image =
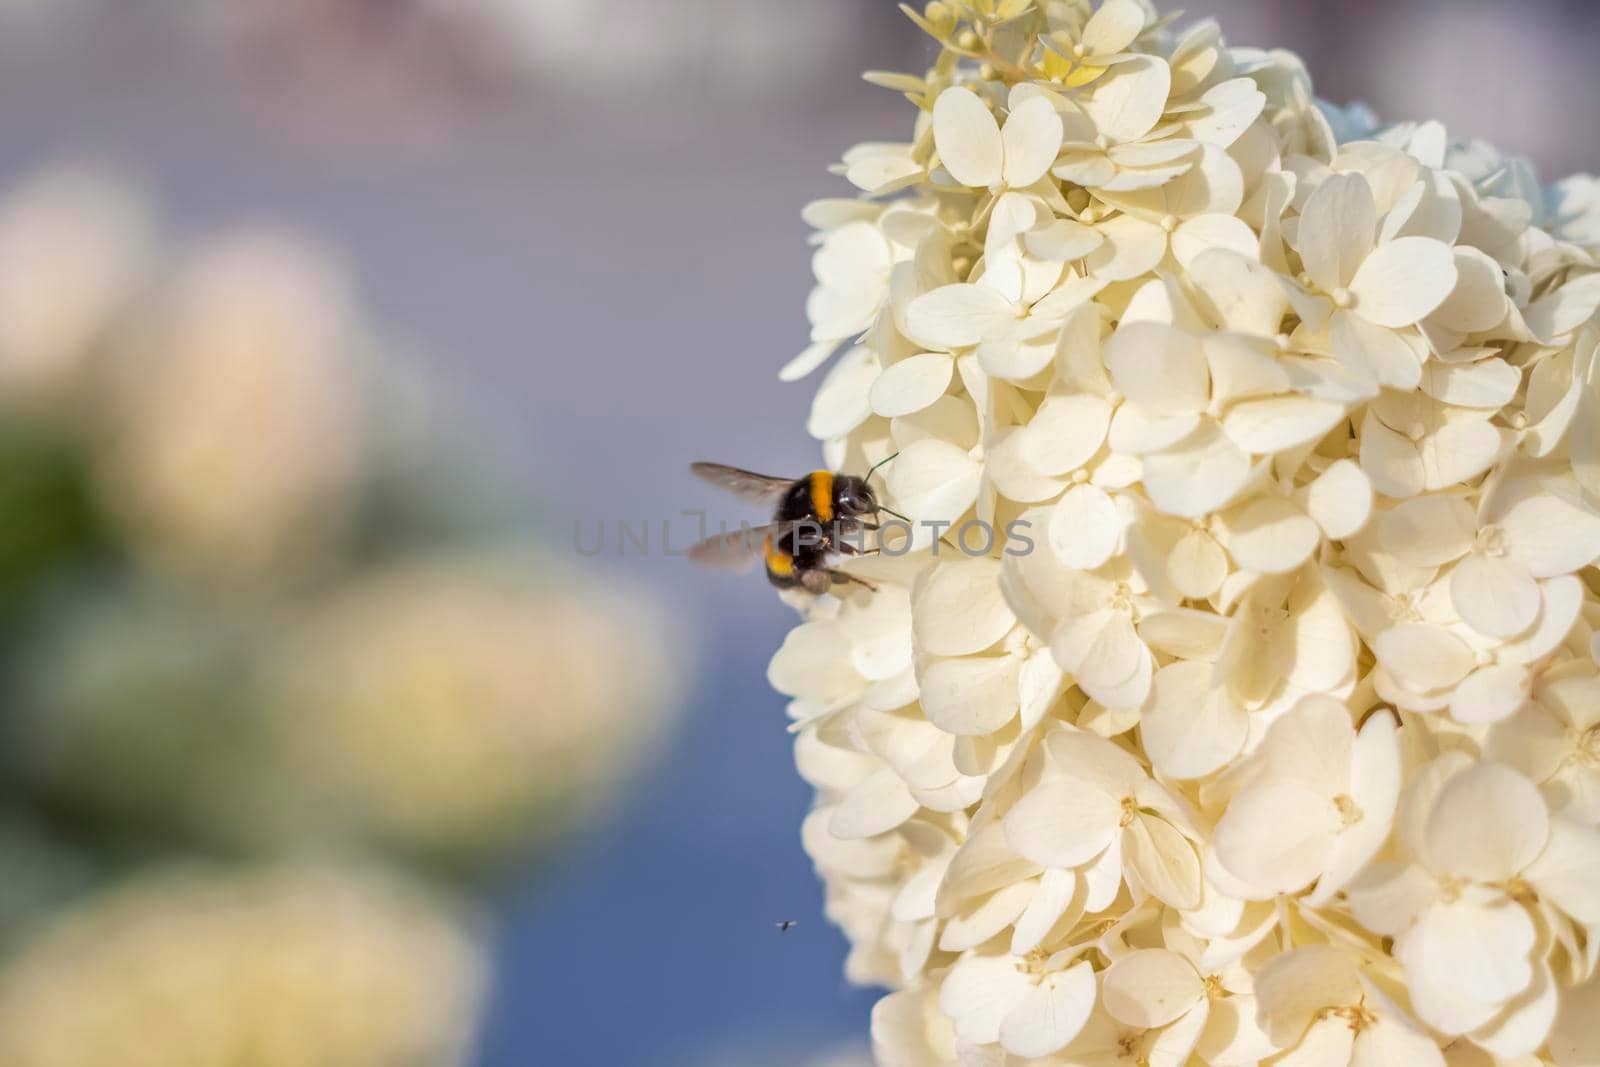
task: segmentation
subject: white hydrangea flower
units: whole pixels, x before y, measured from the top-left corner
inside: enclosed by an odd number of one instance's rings
[[[804,831],[835,918],[852,942],[848,974],[895,989],[873,1012],[874,1055],[887,1066],[1070,1067],[1161,1063],[1493,1067],[1589,1063],[1600,917],[1600,229],[1593,178],[1542,186],[1531,165],[1426,122],[1385,127],[1369,112],[1320,106],[1293,55],[1229,47],[1213,22],[1177,32],[1144,0],[938,0],[912,18],[942,49],[927,77],[872,75],[922,108],[909,138],[854,148],[839,171],[867,195],[807,209],[818,236],[812,346],[784,372],[797,377],[851,345],[820,386],[807,425],[830,461],[853,471],[887,458],[885,501],[915,523],[898,552],[847,563],[875,585],[814,601],[772,664],[772,682],[792,699],[798,765],[819,796]]]

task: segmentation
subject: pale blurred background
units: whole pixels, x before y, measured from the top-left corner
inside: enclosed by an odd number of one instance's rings
[[[798,475],[819,457],[803,430],[811,387],[779,384],[776,369],[805,344],[806,200],[849,191],[825,169],[854,141],[904,137],[910,106],[856,77],[863,68],[920,69],[930,50],[888,0],[0,0],[0,504],[11,532],[0,537],[0,1062],[7,1067],[523,1067],[530,1064],[765,1067],[856,1063],[873,994],[843,984],[843,940],[827,926],[797,832],[808,801],[764,666],[793,617],[754,576],[701,575],[659,551],[617,559],[614,526],[706,506],[743,518],[685,475],[694,458]],[[1187,14],[1219,17],[1229,42],[1298,50],[1329,100],[1365,100],[1387,119],[1429,117],[1532,158],[1547,181],[1598,165],[1600,8],[1586,2],[1203,0]],[[610,524],[607,552],[581,559],[573,524]]]

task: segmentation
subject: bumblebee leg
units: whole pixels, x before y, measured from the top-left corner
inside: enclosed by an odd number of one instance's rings
[[[825,570],[808,570],[801,571],[799,578],[800,585],[807,591],[815,595],[822,595],[830,590],[833,583],[832,572]]]
[[[824,570],[820,573],[826,574],[830,579],[832,585],[840,585],[853,583],[861,585],[870,591],[877,591],[877,586],[863,579],[839,570]]]

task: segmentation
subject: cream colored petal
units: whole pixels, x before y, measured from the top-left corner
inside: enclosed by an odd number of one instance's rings
[[[1457,563],[1450,575],[1451,602],[1462,619],[1480,633],[1490,637],[1511,638],[1528,630],[1538,618],[1543,603],[1540,588],[1526,568],[1513,560],[1474,553]]]
[[[1014,656],[938,659],[927,667],[921,678],[921,703],[928,720],[941,729],[960,736],[982,736],[993,732],[1010,721],[1018,711],[1018,662]]]
[[[1526,877],[1537,889],[1541,897],[1574,919],[1592,928],[1600,922],[1600,830],[1569,817],[1558,816],[1551,821],[1549,839],[1542,853],[1527,869]]]
[[[1023,188],[1033,185],[1048,172],[1061,148],[1064,132],[1062,121],[1050,101],[1042,96],[1028,99],[1013,108],[1002,130],[1004,150],[1003,181],[1011,188]]]
[[[1456,560],[1470,551],[1477,533],[1477,522],[1471,506],[1464,497],[1451,495],[1428,495],[1407,501],[1382,516],[1377,527],[1380,542],[1384,549],[1405,563],[1418,567],[1434,567]]]
[[[1395,942],[1395,955],[1406,968],[1406,983],[1416,1012],[1423,1021],[1446,1034],[1460,1034],[1488,1023],[1503,1004],[1529,986],[1534,974],[1528,958],[1536,939],[1534,925],[1521,905],[1509,902],[1491,905],[1464,898],[1454,903],[1435,905],[1424,912],[1415,925]]]
[[[1357,534],[1364,528],[1372,513],[1373,493],[1372,484],[1358,464],[1342,458],[1330,466],[1307,487],[1304,502],[1306,511],[1329,539],[1342,540]]]
[[[940,159],[955,180],[968,187],[988,187],[1002,182],[1004,153],[1001,131],[987,104],[968,88],[952,87],[943,91],[935,102],[933,117],[934,140]]]
[[[1396,328],[1419,322],[1440,306],[1457,284],[1457,271],[1452,249],[1442,242],[1422,237],[1403,237],[1379,246],[1361,265],[1348,287],[1355,298],[1354,310],[1362,318],[1380,326]]]
[[[1123,523],[1113,499],[1100,488],[1090,484],[1080,484],[1070,488],[1052,508],[1048,533],[1050,547],[1061,561],[1071,567],[1088,570],[1101,566],[1116,552],[1121,539]]]
[[[1005,839],[1017,854],[1047,867],[1076,867],[1100,855],[1117,835],[1121,809],[1117,798],[1075,779],[1055,778],[1030,789],[1004,817]]]
[[[1105,1009],[1114,1019],[1136,1029],[1150,1029],[1166,1026],[1193,1008],[1205,995],[1205,988],[1192,963],[1176,953],[1165,949],[1142,949],[1118,958],[1103,972],[1101,993]]]
[[[1140,718],[1141,739],[1156,771],[1164,777],[1181,780],[1202,777],[1230,762],[1242,749],[1249,730],[1249,715],[1222,690],[1210,688],[1211,665],[1201,662],[1176,662],[1160,669],[1153,679],[1153,701]]]
[[[1202,871],[1194,846],[1165,820],[1141,814],[1135,817],[1122,836],[1125,870],[1130,881],[1136,881],[1143,891],[1175,909],[1184,910],[1197,907],[1202,900]]]
[[[1273,781],[1250,787],[1234,797],[1217,827],[1214,840],[1217,857],[1232,875],[1251,887],[1259,899],[1296,891],[1313,882],[1325,869],[1333,853],[1339,823],[1338,814],[1331,801],[1292,781]]]
[[[1308,275],[1317,287],[1328,293],[1348,285],[1373,249],[1376,233],[1376,204],[1370,187],[1364,177],[1356,174],[1330,175],[1321,183],[1307,201],[1300,216],[1296,246]]]
[[[918,354],[896,362],[883,370],[873,383],[869,392],[869,402],[873,411],[880,416],[892,418],[910,414],[922,410],[944,395],[953,376],[954,361],[950,356],[942,354]]]
[[[1100,134],[1115,142],[1131,141],[1142,137],[1154,127],[1164,111],[1171,82],[1171,70],[1163,59],[1152,56],[1138,56],[1112,67],[1094,83],[1091,92],[1079,101]]]
[[[1450,780],[1439,794],[1424,828],[1430,862],[1440,871],[1482,882],[1498,882],[1519,874],[1540,855],[1550,834],[1547,807],[1536,786],[1514,771],[1498,764],[1484,763],[1470,767]]]
[[[999,588],[1000,561],[984,558],[965,558],[940,562],[927,570],[917,579],[912,598],[913,632],[916,646],[920,651],[938,656],[963,656],[983,651],[1009,633],[1016,621]]]
[[[1288,573],[1299,568],[1315,551],[1322,537],[1316,524],[1291,502],[1276,496],[1259,496],[1220,514],[1229,553],[1241,567],[1266,574]]]
[[[1198,518],[1230,502],[1246,484],[1250,470],[1250,458],[1213,423],[1207,422],[1193,435],[1185,440],[1181,449],[1147,456],[1143,464],[1143,483],[1152,501],[1161,512],[1184,518]]]
[[[1020,998],[1001,1024],[999,1035],[1001,1046],[1014,1055],[1030,1058],[1048,1056],[1065,1047],[1081,1031],[1093,1008],[1096,997],[1096,982],[1093,967],[1084,960],[1062,972],[1045,975],[1035,988]]]

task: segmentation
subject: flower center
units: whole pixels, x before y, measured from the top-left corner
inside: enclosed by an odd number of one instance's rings
[[[1391,620],[1397,622],[1419,622],[1422,618],[1419,606],[1421,595],[1417,590],[1407,593],[1388,597],[1388,614]]]
[[[1491,524],[1478,529],[1475,539],[1475,545],[1478,552],[1493,557],[1501,557],[1505,555],[1507,549],[1505,532],[1499,527]]]
[[[1331,1018],[1343,1018],[1351,1030],[1356,1033],[1378,1021],[1375,1014],[1365,1007],[1364,1003],[1323,1009],[1317,1016],[1322,1019]]]
[[[1110,598],[1108,607],[1131,617],[1135,615],[1134,595],[1127,583],[1119,582],[1115,587]]]
[[[1364,814],[1353,798],[1346,794],[1338,794],[1333,799],[1333,805],[1340,818],[1343,829],[1347,829],[1364,819]]]
[[[1588,767],[1600,766],[1600,723],[1590,727],[1580,734],[1574,747],[1573,756],[1578,763]]]
[[[1281,332],[1276,335],[1275,340],[1276,347],[1282,352],[1286,352],[1290,351],[1292,344],[1291,335]]]
[[[1526,906],[1531,906],[1539,901],[1537,892],[1531,884],[1519,877],[1514,877],[1506,882],[1504,887],[1507,897],[1513,901]]]
[[[1170,234],[1177,228],[1179,221],[1176,216],[1169,213],[1163,216],[1160,221],[1160,225],[1163,230]]]
[[[1212,974],[1207,976],[1203,982],[1205,994],[1209,1000],[1225,999],[1231,995],[1224,986],[1219,975]]]
[[[1130,795],[1122,798],[1120,802],[1121,814],[1119,824],[1122,828],[1132,824],[1138,812],[1138,805],[1136,799]]]
[[[1036,948],[1017,960],[1016,967],[1019,973],[1037,977],[1044,974],[1050,954],[1040,948]]]
[[[1338,287],[1330,295],[1335,305],[1342,309],[1348,309],[1354,306],[1355,302],[1355,295],[1350,290],[1344,287]]]

